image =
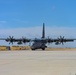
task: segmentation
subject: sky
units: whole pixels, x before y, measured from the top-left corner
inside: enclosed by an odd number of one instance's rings
[[[76,30],[76,0],[0,0],[0,36],[1,38],[5,38],[11,36],[18,37],[16,38],[21,38],[23,36],[29,38],[41,37],[42,31],[42,26],[43,22],[45,23],[46,27],[46,37],[49,36],[52,38],[58,38],[60,35],[63,36],[70,38],[76,38],[76,32],[75,34]],[[68,46],[75,46],[76,42],[75,44],[71,43],[71,44],[66,45]],[[1,41],[1,44],[5,44],[4,42],[2,43]]]

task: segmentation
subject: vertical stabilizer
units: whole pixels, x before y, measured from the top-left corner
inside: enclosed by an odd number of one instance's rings
[[[43,22],[43,27],[42,34],[42,38],[45,38],[45,24]]]

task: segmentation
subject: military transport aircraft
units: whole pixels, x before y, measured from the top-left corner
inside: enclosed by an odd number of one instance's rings
[[[44,49],[48,46],[46,46],[47,43],[51,43],[55,42],[55,46],[56,45],[62,44],[63,46],[64,42],[73,42],[75,40],[76,40],[76,39],[68,39],[64,38],[64,36],[62,37],[61,35],[60,37],[56,39],[52,39],[48,37],[49,38],[45,38],[45,24],[43,22],[43,26],[42,35],[41,39],[36,39],[38,38],[32,39],[23,38],[23,37],[18,39],[13,37],[14,36],[11,37],[10,35],[9,38],[0,38],[0,40],[5,40],[5,41],[10,43],[8,44],[12,43],[13,45],[13,42],[17,42],[17,44],[21,44],[30,42],[34,42],[33,43],[31,47],[32,50],[39,49],[46,50]]]

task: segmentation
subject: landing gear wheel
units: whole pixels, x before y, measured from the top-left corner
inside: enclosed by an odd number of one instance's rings
[[[31,49],[34,51],[36,49]]]
[[[42,50],[45,50],[45,48],[42,48]]]

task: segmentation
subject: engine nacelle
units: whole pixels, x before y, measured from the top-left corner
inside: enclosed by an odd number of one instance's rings
[[[18,42],[17,44],[22,44],[22,42]]]
[[[56,42],[55,45],[59,45],[60,43],[61,42]]]

